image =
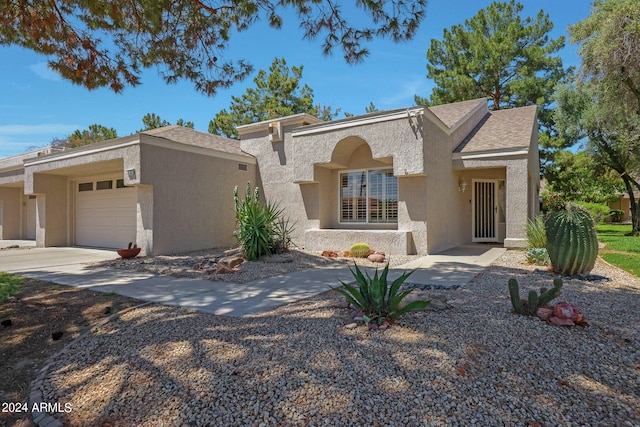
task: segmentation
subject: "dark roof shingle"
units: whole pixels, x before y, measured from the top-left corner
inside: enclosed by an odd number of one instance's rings
[[[240,149],[240,141],[198,131],[177,125],[173,125],[140,132],[140,133],[176,142],[204,148],[206,148],[228,153],[249,156],[249,155]]]
[[[500,110],[490,111],[470,133],[453,151],[457,153],[462,153],[497,150],[508,148],[528,148],[530,144],[531,134],[536,121],[537,108],[534,104],[530,106]]]

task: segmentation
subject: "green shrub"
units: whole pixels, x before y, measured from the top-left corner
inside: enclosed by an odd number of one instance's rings
[[[283,210],[276,204],[260,202],[259,190],[256,186],[252,197],[250,190],[250,183],[247,183],[245,197],[241,202],[238,196],[238,187],[234,187],[234,206],[236,218],[236,229],[234,233],[242,248],[244,254],[248,260],[257,260],[260,256],[273,254],[288,249],[291,242],[291,234],[293,229],[288,220],[284,217]]]
[[[597,224],[603,221],[608,215],[609,217],[610,209],[607,205],[602,204],[578,201],[576,204],[585,208],[589,213],[593,219],[593,221]]]
[[[360,258],[366,257],[370,254],[371,250],[369,245],[365,243],[355,243],[350,249],[350,253],[352,257],[362,257]]]
[[[624,216],[624,211],[622,210],[612,210],[609,212],[609,216],[612,218],[612,222],[621,222]]]
[[[531,220],[528,220],[526,229],[528,241],[528,248],[546,248],[546,242],[547,244],[546,235],[544,221],[543,217],[540,215]]]
[[[553,271],[558,274],[567,275],[576,275],[589,272],[593,268],[598,252],[598,242],[594,224],[589,212],[581,206],[570,203],[564,209],[550,213],[545,220],[545,226],[547,233],[547,248],[551,262]]]
[[[429,302],[418,300],[402,306],[402,300],[413,290],[399,291],[401,286],[404,282],[413,272],[406,272],[389,284],[387,280],[389,266],[387,264],[381,274],[376,269],[373,279],[367,272],[364,276],[358,266],[354,262],[355,270],[351,270],[356,282],[357,287],[340,281],[344,288],[334,288],[334,290],[345,296],[346,300],[356,308],[364,313],[363,318],[367,324],[371,322],[377,325],[381,325],[386,322],[390,325],[403,314],[412,311],[422,310],[428,306]]]
[[[548,265],[550,262],[549,254],[546,248],[531,248],[527,250],[527,258],[528,262],[538,265]]]

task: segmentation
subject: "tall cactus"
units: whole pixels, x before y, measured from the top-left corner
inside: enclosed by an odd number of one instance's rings
[[[549,213],[545,222],[547,241],[547,248],[551,262],[553,271],[558,274],[567,275],[575,275],[589,272],[594,266],[598,251],[598,243],[593,220],[587,210],[575,204],[569,203],[563,209]]]
[[[528,299],[524,300],[520,299],[520,294],[518,282],[514,277],[508,280],[508,286],[510,297],[514,312],[526,315],[536,315],[538,308],[545,306],[552,300],[561,294],[561,289],[563,285],[562,279],[558,278],[554,279],[552,289],[540,288],[540,292],[539,296],[535,290],[531,290],[528,295]]]

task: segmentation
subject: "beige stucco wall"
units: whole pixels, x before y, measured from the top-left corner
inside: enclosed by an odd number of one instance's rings
[[[36,207],[36,244],[39,247],[58,246],[64,246],[68,245],[68,220],[69,216],[68,207],[68,179],[66,176],[43,174],[35,174],[31,176],[32,178],[32,194],[35,194],[37,198]]]
[[[12,188],[0,188],[0,208],[3,212],[0,212],[0,239],[8,240],[13,239],[19,239],[23,237],[20,229],[21,225],[20,217],[22,213],[21,206],[23,198],[23,191],[21,187],[16,187]]]
[[[292,159],[293,155],[293,146],[296,142],[292,139],[290,127],[283,127],[284,141],[271,143],[268,139],[267,130],[254,133],[241,140],[241,149],[245,152],[256,157],[262,191],[268,201],[278,204],[295,224],[292,236],[294,244],[300,247],[305,247],[304,231],[311,228],[318,228],[320,220],[318,198],[322,190],[317,183],[310,183],[301,185],[295,182],[296,167]],[[306,164],[312,169],[313,164]],[[306,205],[310,211],[308,215]]]
[[[247,157],[245,161],[220,158],[193,152],[182,151],[141,143],[141,161],[139,173],[138,212],[138,237],[145,241],[145,247],[151,250],[148,240],[153,239],[152,250],[154,255],[183,252],[214,247],[232,247],[237,243],[233,235],[235,216],[233,208],[233,187],[238,185],[242,196],[247,181],[251,181],[253,187],[256,183],[256,167],[251,158]],[[247,171],[239,170],[239,162],[247,165]]]
[[[521,247],[526,245],[526,225],[530,215],[536,208],[530,206],[531,194],[528,186],[529,182],[529,168],[527,155],[496,157],[485,159],[470,159],[454,161],[454,167],[469,169],[488,169],[505,168],[506,192],[506,226],[504,243],[505,247]],[[468,184],[472,182],[467,179]]]
[[[418,160],[423,158],[422,133],[426,121],[423,115],[412,117],[408,115],[399,119],[355,126],[347,128],[301,135],[296,135],[290,151],[292,157],[292,161],[297,167],[293,176],[294,181],[315,181],[313,165],[320,165],[324,164],[339,168],[344,168],[348,166],[340,163],[339,158],[346,158],[341,152],[344,146],[345,151],[349,150],[348,144],[342,144],[337,151],[334,150],[340,141],[363,139],[368,144],[374,159],[393,159],[393,169],[396,176],[424,174],[424,164]]]

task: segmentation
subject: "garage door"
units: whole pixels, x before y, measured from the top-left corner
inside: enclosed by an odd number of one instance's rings
[[[135,243],[136,233],[136,212],[137,196],[135,187],[124,187],[122,180],[114,178],[110,180],[90,181],[83,181],[76,184],[76,244],[82,246],[91,246],[113,248],[125,248],[130,241]]]

